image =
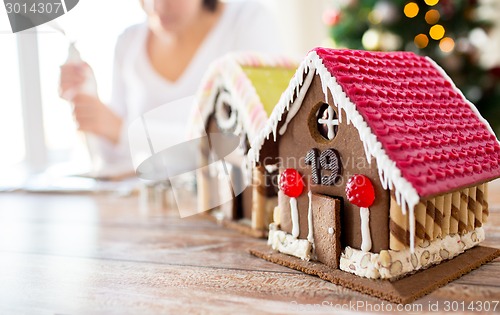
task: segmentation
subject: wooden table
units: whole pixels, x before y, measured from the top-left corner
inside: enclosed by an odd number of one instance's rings
[[[180,219],[175,211],[146,211],[140,207],[138,196],[121,197],[110,195],[70,195],[6,193],[0,195],[0,314],[222,314],[270,313],[277,314],[307,313],[312,314],[333,313],[335,305],[344,305],[345,311],[396,310],[397,305],[388,303],[251,256],[247,251],[249,247],[266,241],[247,237],[200,218]],[[500,300],[500,258],[409,305],[415,310],[428,311],[437,306],[443,312],[447,306],[456,307],[460,310],[476,300],[478,306]],[[500,184],[494,184],[490,190],[491,213],[484,245],[500,247]],[[500,313],[500,304],[495,310]]]

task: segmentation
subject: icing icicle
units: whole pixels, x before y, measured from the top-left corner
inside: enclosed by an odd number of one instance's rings
[[[309,206],[308,207],[308,234],[307,239],[310,243],[314,244],[313,228],[313,224],[312,205],[312,193],[310,190],[308,193]]]
[[[305,80],[302,86],[299,91],[299,85],[297,85],[297,97],[291,106],[289,110],[285,121],[279,131],[279,134],[282,135],[286,132],[288,125],[290,122],[292,120],[299,110],[302,104],[304,98],[311,83],[314,76],[314,71],[310,71],[307,75]]]
[[[293,196],[290,200],[291,215],[292,221],[292,235],[295,239],[299,236],[300,232],[299,220],[299,216],[296,197],[295,199]]]
[[[414,253],[415,249],[415,231],[416,233],[415,221],[414,206],[412,206],[409,211],[410,229],[410,249],[411,253]]]
[[[360,207],[361,227],[361,231],[362,239],[361,250],[365,252],[369,252],[371,250],[372,244],[369,225],[369,209],[364,207]]]

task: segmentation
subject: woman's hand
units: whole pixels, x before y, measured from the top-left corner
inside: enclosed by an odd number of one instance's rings
[[[61,66],[59,87],[59,93],[61,97],[69,101],[73,100],[72,99],[85,81],[87,68],[90,68],[88,64],[81,62],[83,63],[73,63],[65,64]]]
[[[85,132],[89,132],[105,138],[113,143],[117,144],[120,140],[121,128],[123,123],[122,118],[117,115],[97,98],[93,96],[82,94],[77,94],[72,98],[72,102],[74,105],[74,111],[73,109],[74,116],[78,124],[78,129]]]

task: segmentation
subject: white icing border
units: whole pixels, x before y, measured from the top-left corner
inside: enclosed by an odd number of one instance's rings
[[[409,249],[399,251],[389,250],[378,253],[369,253],[349,247],[342,253],[340,261],[340,269],[362,277],[373,279],[394,279],[417,270],[425,269],[442,261],[451,259],[471,248],[477,245],[485,239],[484,229],[480,227],[461,236],[457,234],[448,235],[443,238],[417,246],[413,254]]]

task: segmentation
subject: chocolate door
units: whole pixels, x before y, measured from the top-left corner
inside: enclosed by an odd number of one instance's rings
[[[341,202],[340,200],[329,196],[318,194],[312,194],[311,207],[312,212],[313,232],[315,251],[318,260],[330,267],[335,268],[339,268],[339,263],[341,250],[340,241],[340,214]]]

